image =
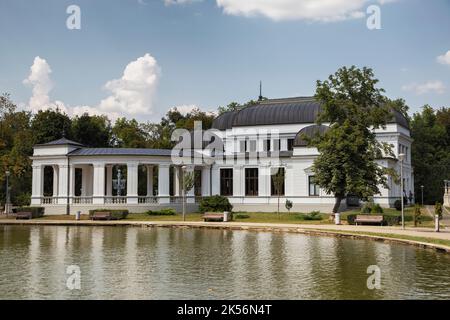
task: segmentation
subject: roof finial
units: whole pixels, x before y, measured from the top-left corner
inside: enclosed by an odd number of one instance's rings
[[[262,101],[263,100],[262,91],[262,81],[260,81],[260,89],[259,87],[260,91],[259,96],[258,98],[258,101]]]

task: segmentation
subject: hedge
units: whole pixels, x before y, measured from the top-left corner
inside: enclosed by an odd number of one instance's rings
[[[153,216],[168,215],[175,215],[176,213],[176,211],[172,208],[164,208],[164,209],[152,211],[152,210],[147,211],[146,214],[149,215]]]
[[[213,195],[215,196],[204,197],[200,202],[199,206],[199,210],[201,213],[210,212],[222,212],[227,211],[231,212],[232,210],[232,206],[229,201],[227,197],[222,196],[218,195]]]
[[[32,218],[36,218],[41,217],[43,216],[45,212],[45,208],[43,207],[29,207],[25,206],[23,207],[18,207],[13,210],[16,212],[32,212]]]
[[[118,220],[124,219],[128,216],[129,212],[128,210],[122,209],[96,209],[92,210],[89,210],[89,217],[93,217],[91,216],[95,213],[93,212],[111,212],[111,215],[113,219]]]

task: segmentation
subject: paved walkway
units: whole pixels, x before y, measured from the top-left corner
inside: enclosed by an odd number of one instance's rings
[[[153,227],[184,227],[207,228],[260,231],[288,232],[320,234],[333,233],[353,235],[363,233],[369,233],[368,237],[383,239],[383,236],[402,236],[446,240],[450,241],[450,228],[444,228],[438,233],[431,228],[417,228],[407,227],[404,231],[401,227],[377,226],[332,225],[294,224],[260,223],[228,222],[193,222],[171,221],[132,221],[128,220],[108,221],[99,221],[83,220],[79,221],[71,220],[22,220],[0,219],[0,224],[27,225],[67,225],[90,226],[130,226]],[[450,252],[450,246],[435,244],[428,244],[424,242],[406,239],[401,241],[418,245],[436,247]],[[370,235],[375,233],[378,235]]]

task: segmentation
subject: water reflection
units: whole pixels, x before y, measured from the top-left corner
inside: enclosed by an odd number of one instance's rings
[[[450,298],[450,256],[404,245],[379,243],[373,241],[274,233],[218,230],[106,227],[0,226],[0,298],[5,299],[241,299],[413,299]],[[70,265],[78,265],[81,269],[81,290],[69,290],[66,286],[66,268]],[[365,284],[369,276],[366,272],[369,264],[381,267],[381,290],[369,290]]]

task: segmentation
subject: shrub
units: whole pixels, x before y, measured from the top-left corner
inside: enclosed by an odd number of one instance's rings
[[[235,218],[238,219],[246,219],[250,218],[250,215],[246,214],[239,214],[235,215]]]
[[[313,211],[307,214],[298,214],[296,217],[296,219],[308,221],[316,221],[321,220],[323,219],[320,212],[318,211]]]
[[[107,209],[101,208],[103,209],[97,209],[89,210],[89,217],[91,217],[94,213],[95,212],[111,212],[111,215],[113,219],[118,220],[124,219],[128,216],[129,212],[128,210],[122,209]]]
[[[440,202],[436,202],[435,205],[435,215],[438,215],[440,220],[441,218],[442,220],[442,215],[443,211],[442,204]]]
[[[381,206],[377,203],[378,204],[374,204],[371,209],[371,213],[383,213],[383,210]]]
[[[293,206],[293,202],[287,199],[286,198],[285,206],[289,213]]]
[[[25,207],[30,205],[31,201],[31,195],[28,193],[22,193],[24,194],[20,194],[15,197],[14,202],[16,205]]]
[[[401,211],[401,200],[397,200],[394,202],[394,206],[397,211]]]
[[[355,223],[355,221],[357,214],[348,214],[347,217],[347,221],[349,225],[354,225]]]
[[[44,215],[45,209],[44,207],[33,207],[26,206],[22,207],[19,207],[15,208],[15,212],[32,212],[32,218],[36,218],[41,217]]]
[[[367,214],[371,212],[371,208],[369,204],[366,203],[361,209],[361,213]]]
[[[164,209],[152,211],[152,210],[147,211],[146,214],[153,216],[160,216],[171,215],[175,215],[176,213],[175,209],[171,208],[164,208]]]
[[[229,201],[227,197],[222,196],[218,195],[214,195],[214,196],[205,197],[201,199],[199,206],[199,210],[201,213],[208,212],[215,212],[232,211],[232,206]]]
[[[421,224],[421,212],[420,205],[416,204],[415,206],[414,213],[414,225],[416,228],[418,224]]]

